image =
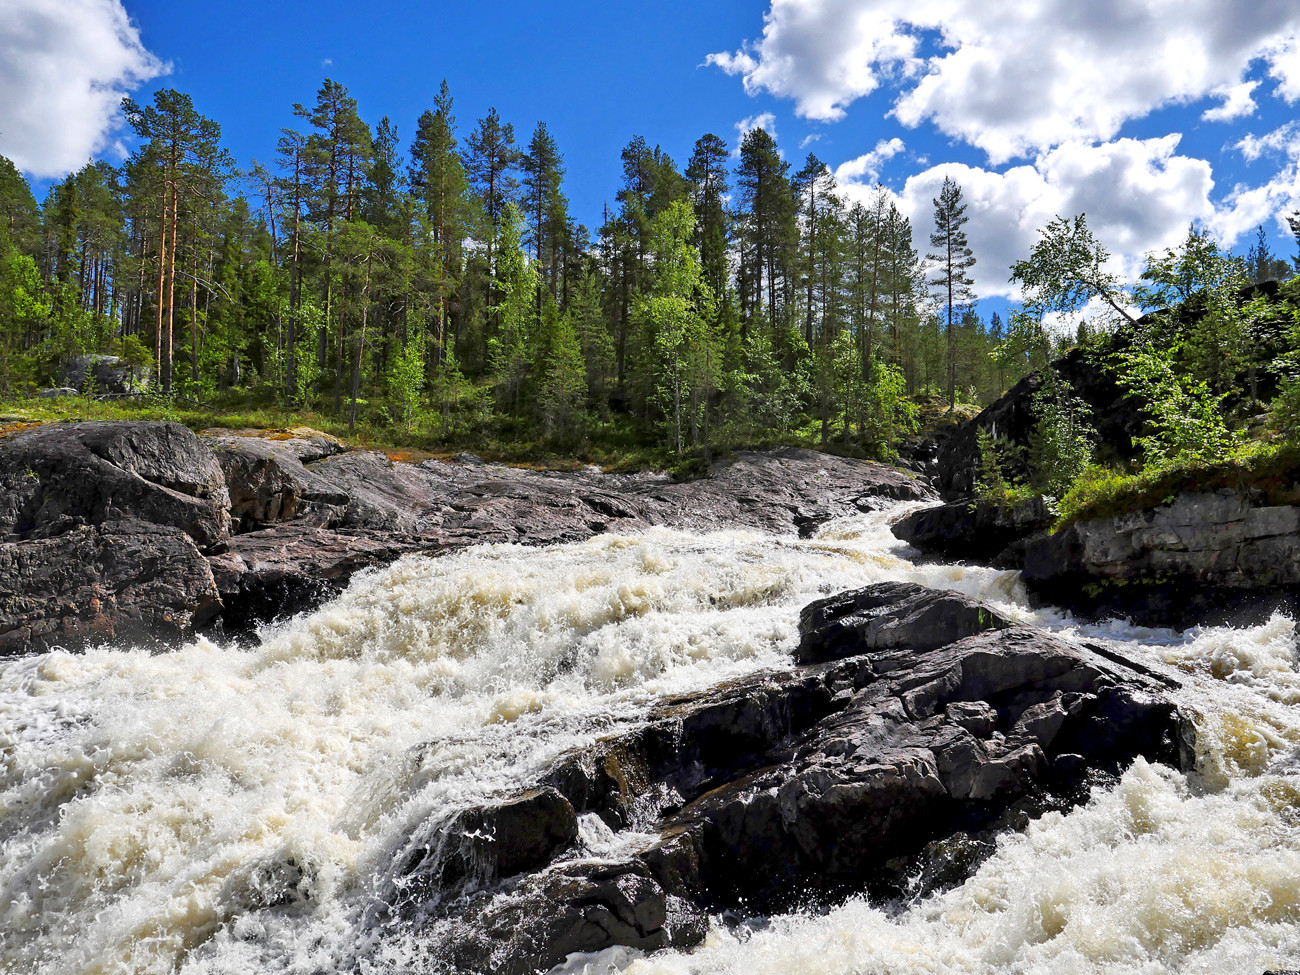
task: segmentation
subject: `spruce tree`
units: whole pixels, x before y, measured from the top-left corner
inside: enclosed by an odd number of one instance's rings
[[[967,220],[960,186],[949,177],[945,177],[940,196],[933,200],[935,229],[930,236],[930,244],[937,250],[927,255],[936,275],[930,281],[941,293],[946,311],[945,335],[947,354],[947,395],[950,410],[956,405],[956,326],[960,306],[974,302],[973,280],[966,273],[976,262],[963,227]]]
[[[538,390],[538,411],[542,419],[545,437],[564,443],[577,431],[587,390],[586,369],[583,351],[573,317],[569,312],[561,313],[553,301],[547,298],[542,312],[541,323],[541,377]]]

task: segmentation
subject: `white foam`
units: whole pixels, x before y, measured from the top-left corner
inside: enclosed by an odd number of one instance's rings
[[[960,589],[1009,614],[1068,632],[1077,625],[1060,615],[1031,613],[1016,574],[977,567],[913,565],[886,528],[905,508],[838,521],[807,541],[731,531],[703,537],[661,529],[545,549],[489,545],[439,559],[413,557],[361,577],[323,609],[267,630],[252,650],[202,640],[169,654],[105,647],[80,655],[54,653],[0,664],[0,970],[17,972],[326,972],[348,962],[370,892],[414,828],[464,806],[529,784],[557,755],[639,722],[653,702],[764,668],[789,668],[799,609],[818,596],[889,578]],[[1151,769],[1134,769],[1119,789],[1072,816],[1051,818],[1010,840],[972,883],[895,919],[859,901],[823,918],[785,917],[744,941],[719,929],[697,955],[646,958],[613,951],[581,963],[667,971],[1033,971],[1074,959],[1061,937],[1034,940],[1032,911],[1060,894],[1070,948],[1080,959],[1088,917],[1121,926],[1126,959],[1165,965],[1193,958],[1266,957],[1265,943],[1293,944],[1296,918],[1242,909],[1244,884],[1264,885],[1281,904],[1290,889],[1264,866],[1292,854],[1292,807],[1266,798],[1290,795],[1296,682],[1289,620],[1253,630],[1175,634],[1091,628],[1084,636],[1148,643],[1151,653],[1190,676],[1187,702],[1204,724],[1203,776],[1191,785]],[[1195,947],[1197,925],[1171,926],[1188,951],[1145,945],[1127,913],[1107,905],[1135,901],[1159,858],[1206,857],[1219,836],[1247,866],[1211,860],[1170,874],[1166,890],[1200,890],[1178,877],[1220,876],[1227,935]],[[632,832],[611,836],[587,821],[582,838],[592,856],[623,856],[646,839]],[[373,971],[415,970],[415,948],[393,937],[377,945],[367,964]],[[1151,810],[1156,826],[1126,841],[1122,817],[1135,803]],[[277,908],[262,907],[288,876],[294,896]],[[1116,858],[1135,865],[1128,873],[1104,868]]]

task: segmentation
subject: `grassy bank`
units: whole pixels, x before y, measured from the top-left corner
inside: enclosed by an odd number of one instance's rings
[[[498,415],[478,431],[447,436],[429,424],[402,425],[363,418],[350,432],[346,418],[328,411],[292,410],[243,392],[213,398],[205,403],[144,397],[127,400],[105,400],[83,397],[0,399],[0,436],[33,423],[103,420],[176,421],[198,432],[212,428],[274,430],[305,426],[331,434],[351,446],[384,452],[394,460],[416,462],[430,458],[445,459],[469,451],[490,461],[559,471],[593,465],[614,472],[662,470],[680,477],[699,476],[706,467],[703,449],[695,448],[680,456],[652,438],[634,418],[616,414],[605,420],[590,419],[583,437],[567,444],[537,438],[536,426]],[[819,423],[812,420],[780,437],[767,433],[746,437],[732,435],[727,443],[712,445],[713,458],[743,447],[765,448],[795,446],[866,459],[881,459],[852,444],[836,440],[821,445]],[[953,422],[954,417],[931,403],[920,403],[923,428]],[[976,407],[959,406],[955,419],[962,420],[978,411]]]
[[[1255,490],[1270,505],[1300,504],[1300,445],[1288,442],[1255,442],[1245,445],[1229,456],[1211,460],[1187,457],[1131,475],[1098,467],[1086,470],[1061,500],[1056,530],[1078,522],[1124,514],[1170,502],[1181,493],[1229,488],[1240,491]]]

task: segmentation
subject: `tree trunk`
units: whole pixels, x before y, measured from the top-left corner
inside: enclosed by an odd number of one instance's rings
[[[362,295],[362,317],[360,334],[353,366],[351,386],[351,400],[349,418],[349,434],[353,431],[355,426],[357,397],[358,399],[361,372],[368,321],[369,298],[373,251],[373,239],[367,253],[366,275]]]
[[[158,278],[156,302],[156,319],[154,337],[154,363],[157,374],[157,381],[160,389],[163,381],[162,339],[164,323],[164,299],[169,206],[168,199],[168,186],[164,182],[163,201],[160,217],[160,238],[158,254]]]

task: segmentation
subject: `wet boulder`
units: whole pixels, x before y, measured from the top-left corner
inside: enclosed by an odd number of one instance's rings
[[[1000,505],[969,499],[944,504],[914,512],[894,524],[891,529],[894,536],[908,543],[924,554],[952,560],[991,564],[1003,567],[1017,567],[1022,557],[1020,553],[1024,540],[1051,527],[1055,519],[1041,498],[1033,498],[1017,504]]]
[[[911,582],[884,582],[816,601],[802,609],[799,622],[800,640],[794,658],[801,663],[813,663],[861,655],[872,651],[904,649],[919,654],[986,630],[1007,628],[1011,622],[969,597],[953,591],[934,590]]]
[[[839,896],[868,889],[884,896],[898,895],[899,859],[918,865],[928,845],[957,833],[986,831],[1017,803],[1042,811],[1082,799],[1092,774],[1115,774],[1139,756],[1187,769],[1194,761],[1191,726],[1166,696],[1172,679],[1123,664],[1028,626],[985,631],[923,654],[904,650],[868,652],[865,667],[848,661],[824,672],[841,705],[801,735],[778,745],[753,770],[692,799],[664,821],[661,844],[645,856],[654,872],[705,904],[735,907],[742,891],[746,909],[784,909],[811,895]]]
[[[812,645],[821,633],[829,648],[810,651],[794,670],[757,674],[657,704],[643,723],[563,757],[544,775],[537,796],[560,795],[576,817],[597,816],[611,829],[633,828],[641,851],[611,862],[590,860],[583,835],[569,847],[544,845],[518,876],[494,880],[490,870],[467,888],[456,852],[418,862],[428,881],[404,908],[429,956],[457,970],[525,972],[558,964],[569,954],[621,945],[642,950],[699,943],[708,913],[726,910],[767,913],[863,892],[882,897],[910,896],[963,881],[993,848],[999,831],[1023,827],[1032,816],[1084,801],[1097,778],[1116,774],[1139,757],[1189,770],[1194,762],[1194,733],[1167,693],[1178,679],[1111,646],[1074,643],[1030,627],[979,617],[978,605],[962,596],[907,584],[883,584],[809,607],[805,637]],[[932,625],[925,647],[908,644],[906,621],[928,617]],[[456,818],[462,826],[492,823],[500,806]],[[535,833],[545,835],[549,814],[539,809]],[[943,630],[944,615],[955,615],[965,624]],[[863,618],[859,627],[845,624],[856,608]]]
[[[410,839],[405,863],[397,870],[394,885],[400,891],[398,903],[425,902],[452,889],[483,887],[501,879],[541,869],[578,837],[577,817],[569,801],[552,788],[537,788],[495,804],[466,809],[447,822],[428,823]]]
[[[390,564],[403,555],[416,552],[435,553],[442,547],[438,536],[416,536],[380,530],[356,529],[330,529],[290,522],[235,536],[222,547],[222,551],[209,557],[212,573],[222,601],[221,621],[227,633],[245,632],[257,624],[307,610],[339,593],[359,570]]]
[[[619,945],[642,951],[693,947],[702,942],[709,926],[705,911],[666,892],[644,864],[634,860],[621,862],[573,861],[529,877],[491,896],[480,896],[463,907],[455,918],[430,925],[421,938],[432,946],[432,954],[452,971],[526,975],[551,969],[575,953],[592,953]]]

